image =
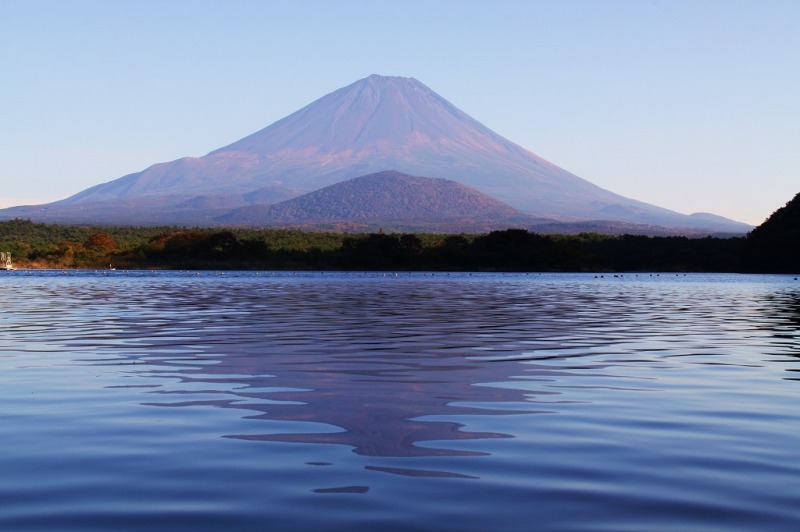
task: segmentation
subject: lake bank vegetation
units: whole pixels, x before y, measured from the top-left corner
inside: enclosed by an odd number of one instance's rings
[[[769,259],[772,247],[788,248],[775,239],[727,238],[650,237],[629,235],[612,236],[589,233],[568,236],[535,234],[519,228],[482,234],[356,234],[308,232],[278,229],[216,229],[161,227],[93,227],[35,223],[24,220],[0,221],[0,249],[11,252],[17,268],[62,268],[181,269],[276,270],[359,270],[628,272],[632,271],[695,272],[742,272],[753,271],[797,273],[800,268],[796,258],[780,256],[780,261],[773,264]]]

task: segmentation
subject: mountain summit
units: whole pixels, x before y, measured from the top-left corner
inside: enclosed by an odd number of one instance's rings
[[[224,210],[246,206],[273,204],[357,177],[391,170],[410,175],[448,179],[468,186],[530,215],[560,220],[613,220],[662,226],[744,232],[750,227],[717,217],[691,217],[614,194],[572,174],[496,134],[415,79],[372,75],[331,93],[263,129],[200,158],[185,158],[152,166],[147,169],[86,190],[64,200],[39,209],[40,217],[75,219],[77,206],[86,221],[109,221],[114,217],[127,216],[137,223],[195,223],[224,218]],[[199,205],[208,206],[201,217]]]

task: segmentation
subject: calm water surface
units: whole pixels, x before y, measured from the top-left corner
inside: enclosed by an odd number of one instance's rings
[[[800,525],[800,282],[792,276],[458,274],[50,272],[14,272],[0,275],[0,527],[4,530],[61,529],[412,530],[714,530],[796,530]]]

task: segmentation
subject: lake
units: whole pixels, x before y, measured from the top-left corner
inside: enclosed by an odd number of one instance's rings
[[[797,530],[800,526],[800,282],[794,276],[667,274],[543,274],[244,272],[17,271],[0,273],[0,527],[4,530],[534,530]]]

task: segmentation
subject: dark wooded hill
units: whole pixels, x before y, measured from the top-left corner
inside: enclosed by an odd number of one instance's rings
[[[745,247],[745,265],[751,271],[786,273],[800,273],[800,193],[799,193],[783,207],[774,212],[766,221],[749,233]]]

